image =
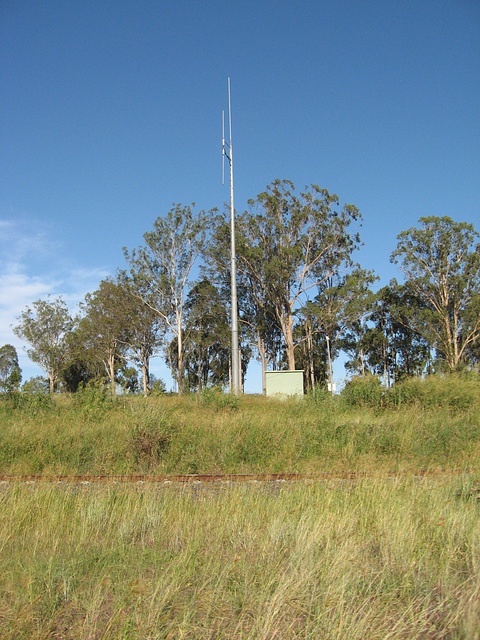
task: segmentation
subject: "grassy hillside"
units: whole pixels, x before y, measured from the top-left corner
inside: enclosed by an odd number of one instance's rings
[[[155,398],[125,397],[114,399],[98,390],[90,389],[71,397],[18,395],[0,400],[0,474],[78,474],[259,472],[372,471],[416,471],[435,468],[480,471],[480,382],[478,377],[432,378],[423,381],[413,380],[397,386],[386,394],[374,380],[355,380],[335,399],[322,392],[299,400],[280,401],[256,396],[235,397],[210,390],[201,395],[161,396]]]

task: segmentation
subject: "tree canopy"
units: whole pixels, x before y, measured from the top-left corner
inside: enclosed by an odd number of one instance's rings
[[[61,370],[67,359],[70,351],[70,347],[67,339],[68,335],[75,325],[76,321],[71,317],[66,304],[61,296],[55,299],[39,300],[32,303],[33,309],[27,306],[18,318],[19,324],[13,328],[14,333],[21,339],[28,343],[32,347],[27,352],[31,360],[39,365],[49,378],[49,385],[50,393],[54,392]]]
[[[132,278],[137,282],[142,284],[142,300],[161,317],[170,331],[171,339],[175,339],[177,346],[177,363],[178,369],[177,378],[178,392],[182,393],[184,366],[183,326],[185,300],[190,284],[189,279],[192,268],[205,247],[209,218],[205,212],[194,213],[194,204],[187,206],[176,204],[172,208],[165,217],[157,217],[153,230],[144,234],[145,246],[131,252],[124,248],[125,256],[130,265]]]
[[[7,393],[18,390],[22,378],[18,360],[18,356],[15,347],[9,344],[7,344],[0,347],[0,390]]]
[[[399,234],[397,247],[390,258],[403,272],[408,286],[422,301],[422,307],[409,310],[405,320],[433,346],[451,371],[455,370],[464,359],[470,345],[478,341],[480,334],[480,236],[471,224],[456,222],[448,217],[420,217],[418,228],[412,228]]]
[[[276,180],[254,200],[249,201],[250,210],[239,220],[238,269],[254,281],[264,290],[278,321],[284,340],[287,360],[289,369],[295,369],[294,312],[297,306],[303,304],[305,293],[319,287],[338,272],[352,265],[351,253],[360,246],[358,231],[351,231],[351,225],[362,219],[355,205],[345,205],[340,209],[338,196],[313,185],[297,196],[294,185],[289,180]]]

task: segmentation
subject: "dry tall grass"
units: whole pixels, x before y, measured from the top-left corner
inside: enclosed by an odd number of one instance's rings
[[[414,479],[371,480],[314,484],[249,484],[205,490],[195,485],[181,490],[174,487],[126,487],[3,485],[0,495],[0,636],[5,640],[57,638],[74,640],[181,639],[270,640],[275,639],[407,640],[420,639],[479,640],[480,631],[480,505],[470,497],[470,479],[446,483]]]

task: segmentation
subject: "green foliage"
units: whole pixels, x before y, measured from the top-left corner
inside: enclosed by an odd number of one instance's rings
[[[220,388],[218,387],[208,387],[203,389],[200,395],[202,405],[206,407],[212,407],[217,410],[228,409],[235,410],[239,408],[239,398],[236,394],[226,393]]]
[[[101,420],[116,404],[116,400],[108,390],[106,386],[100,383],[92,383],[85,386],[81,385],[76,393],[72,395],[73,406],[86,418],[90,420],[97,421]]]
[[[77,340],[81,351],[87,358],[100,363],[109,380],[111,393],[115,396],[116,374],[123,363],[122,359],[125,354],[126,347],[125,345],[129,335],[129,319],[128,306],[124,304],[126,293],[122,282],[108,278],[101,281],[97,290],[92,294],[85,295],[85,302],[81,305],[84,315],[79,324],[77,335]]]
[[[359,234],[351,231],[351,226],[361,220],[361,215],[355,205],[346,205],[340,209],[338,196],[314,185],[297,195],[293,184],[287,180],[275,180],[254,200],[249,201],[250,211],[238,219],[238,247],[237,254],[239,275],[245,277],[249,286],[247,291],[252,290],[257,293],[252,299],[251,307],[261,311],[266,306],[272,310],[280,327],[284,340],[289,369],[295,369],[293,329],[293,314],[307,291],[322,286],[342,268],[352,265],[351,253],[359,246]],[[268,335],[263,332],[260,338],[267,343]]]
[[[437,350],[437,354],[445,361],[450,371],[455,371],[460,363],[465,360],[470,345],[479,340],[480,332],[480,236],[471,224],[455,222],[449,217],[428,216],[419,219],[420,226],[403,232],[398,237],[399,242],[390,259],[402,269],[411,290],[422,302],[422,307],[409,309],[409,324]]]
[[[480,405],[479,376],[475,373],[468,375],[447,374],[434,376],[428,376],[424,379],[415,377],[406,378],[386,390],[382,385],[378,377],[369,375],[364,377],[356,376],[346,383],[341,395],[342,401],[352,407],[370,407],[380,409],[413,405],[418,405],[424,408],[447,407],[453,410],[466,410]]]
[[[166,386],[164,380],[160,378],[156,378],[156,377],[150,374],[150,396],[155,397],[163,396],[166,392]]]
[[[305,402],[319,408],[327,406],[332,405],[336,400],[328,390],[324,384],[323,386],[314,388],[316,389],[308,392],[305,397]]]
[[[356,376],[347,382],[342,392],[342,399],[348,406],[357,407],[361,407],[368,406],[372,407],[381,406],[384,393],[380,380],[377,376],[368,375],[364,377]]]
[[[40,411],[46,411],[56,407],[50,395],[45,392],[36,392],[26,393],[17,391],[9,394],[8,399],[6,403],[9,407],[21,410],[24,414],[32,416],[37,416]]]
[[[417,472],[429,466],[479,470],[480,416],[479,378],[455,377],[398,384],[387,392],[373,379],[362,384],[356,381],[341,395],[333,397],[320,390],[301,399],[281,401],[260,396],[233,396],[209,389],[202,394],[187,394],[181,397],[165,394],[158,397],[119,396],[113,399],[105,388],[88,388],[73,396],[17,394],[0,402],[0,473],[81,473],[104,474],[140,473],[235,473],[285,471],[311,472],[340,470],[391,471],[406,469]]]
[[[29,394],[47,394],[49,391],[49,384],[48,379],[41,376],[35,376],[37,377],[32,377],[23,383],[22,388],[22,392]]]
[[[148,471],[155,467],[167,453],[176,430],[167,414],[162,410],[153,405],[137,405],[132,405],[129,423],[129,454],[136,469]]]
[[[124,271],[117,275],[117,281],[123,292],[122,304],[124,308],[125,322],[128,327],[128,332],[123,336],[127,349],[126,358],[140,368],[142,372],[142,383],[144,396],[148,395],[151,383],[149,370],[151,357],[158,354],[161,344],[161,339],[165,330],[165,323],[161,316],[155,309],[156,299],[150,290],[149,282],[142,278],[128,276]]]
[[[69,355],[70,347],[67,338],[77,322],[70,316],[67,305],[61,297],[50,300],[49,296],[46,301],[38,300],[32,303],[33,310],[27,306],[18,319],[19,323],[13,330],[18,337],[29,344],[31,348],[28,352],[30,359],[38,364],[49,377],[50,393],[54,392],[62,369]]]
[[[207,231],[210,223],[210,217],[203,211],[194,214],[194,204],[187,206],[177,204],[163,217],[159,217],[155,220],[153,230],[144,234],[145,246],[131,252],[124,248],[125,257],[130,265],[132,277],[139,287],[139,293],[146,304],[153,308],[168,328],[171,340],[175,337],[177,346],[177,381],[179,393],[183,391],[184,355],[183,337],[184,325],[184,305],[188,287],[188,279],[194,264],[205,247]]]
[[[465,410],[478,406],[480,402],[480,396],[479,385],[480,379],[478,375],[470,375],[445,374],[443,375],[429,376],[424,379],[414,378],[409,378],[396,385],[394,385],[387,395],[390,404],[398,405],[410,403],[417,403],[426,408],[433,407],[448,407],[454,410]]]
[[[186,379],[188,388],[192,390],[200,389],[213,383],[218,385],[228,383],[230,342],[231,338],[227,306],[224,299],[215,286],[211,284],[209,280],[203,279],[189,291],[185,305],[185,333],[184,340],[186,357],[185,362]]]
[[[0,390],[6,393],[10,393],[18,390],[22,378],[20,368],[18,362],[18,358],[16,350],[12,345],[7,344],[0,347]]]

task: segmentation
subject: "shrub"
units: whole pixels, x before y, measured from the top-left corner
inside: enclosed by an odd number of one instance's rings
[[[73,396],[73,404],[82,412],[84,416],[94,420],[104,417],[105,413],[112,408],[116,400],[111,394],[109,390],[104,385],[93,384],[84,387],[80,386],[78,391]]]
[[[372,406],[372,407],[381,406],[384,390],[378,377],[369,375],[365,377],[355,376],[346,383],[341,395],[342,400],[349,406],[353,407]]]
[[[173,426],[170,420],[164,412],[153,406],[145,405],[132,406],[133,414],[130,420],[129,435],[129,452],[134,464],[148,469],[158,464],[168,451],[173,437],[176,430]]]
[[[50,395],[47,395],[41,392],[39,393],[27,393],[15,391],[6,395],[6,402],[9,407],[21,410],[23,412],[29,415],[37,415],[39,411],[48,410],[54,407],[54,404]]]
[[[212,407],[216,409],[229,409],[234,410],[239,408],[239,399],[237,395],[229,393],[224,393],[222,389],[213,387],[207,387],[200,393],[202,405],[208,407]]]

